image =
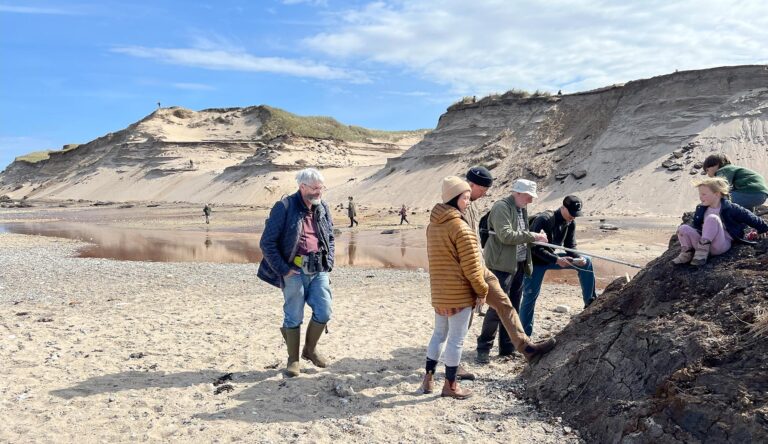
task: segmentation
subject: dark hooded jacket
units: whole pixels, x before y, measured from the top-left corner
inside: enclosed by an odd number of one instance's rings
[[[760,233],[768,232],[768,223],[750,211],[739,205],[732,202],[724,197],[721,201],[721,206],[720,217],[726,230],[734,240],[736,240],[747,243],[753,243],[744,239],[744,231],[748,226],[754,228]],[[693,220],[692,225],[697,231],[701,232],[705,216],[706,211],[709,207],[699,204],[696,208]]]
[[[575,238],[576,227],[575,220],[570,222],[566,221],[559,208],[553,211],[545,211],[535,215],[530,225],[530,231],[535,232],[539,232],[543,230],[548,239],[547,243],[558,245],[571,249],[576,249],[577,244]],[[538,246],[532,246],[533,260],[534,265],[555,264],[560,257],[554,251],[552,247]],[[568,256],[576,258],[580,257],[577,253],[567,252]]]
[[[292,268],[296,269],[293,260],[296,254],[302,227],[302,221],[310,210],[305,204],[300,193],[300,191],[275,203],[265,224],[264,230],[259,244],[263,254],[263,259],[259,266],[257,276],[269,284],[282,288],[283,284],[283,278]],[[322,201],[320,205],[315,205],[312,209],[321,253],[323,257],[323,264],[326,271],[331,271],[334,263],[335,244],[332,219],[326,202]]]

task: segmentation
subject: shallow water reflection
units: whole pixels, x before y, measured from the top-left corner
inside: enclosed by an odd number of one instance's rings
[[[90,244],[79,251],[78,257],[136,261],[179,262],[250,263],[260,262],[262,258],[258,234],[232,232],[137,229],[119,228],[95,224],[56,222],[52,223],[12,223],[0,224],[0,231],[28,235],[39,235],[73,239],[84,241]],[[360,231],[344,232],[336,236],[336,265],[367,268],[428,269],[425,232],[421,229],[396,231],[389,235],[374,231]],[[598,288],[602,288],[618,276],[633,275],[638,270],[616,264],[597,260],[595,264]],[[579,284],[575,271],[550,271],[545,276],[545,282]]]
[[[94,224],[72,223],[58,223],[16,223],[0,224],[0,231],[20,234],[48,236],[80,240],[93,244],[82,249],[77,256],[82,257],[137,261],[183,262],[248,263],[260,262],[262,258],[258,235],[232,232],[136,229],[126,229]],[[426,239],[422,230],[402,230],[389,235],[376,232],[344,232],[336,237],[336,264],[342,266],[412,269],[427,268]]]

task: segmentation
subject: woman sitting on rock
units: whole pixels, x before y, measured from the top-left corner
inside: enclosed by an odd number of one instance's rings
[[[701,204],[696,207],[692,225],[683,224],[678,228],[677,232],[681,247],[681,252],[672,262],[676,264],[690,263],[696,266],[704,265],[709,255],[721,255],[730,249],[734,239],[744,242],[750,242],[744,239],[744,232],[747,226],[754,228],[764,237],[768,230],[768,223],[743,207],[728,200],[729,186],[727,181],[719,176],[705,179],[695,185],[698,189]]]
[[[751,210],[763,204],[768,197],[768,186],[764,177],[758,173],[747,168],[732,165],[728,158],[723,154],[715,154],[707,157],[703,163],[703,167],[709,177],[722,177],[726,179],[730,185],[731,189],[731,199],[734,203]]]
[[[441,353],[445,364],[446,379],[442,391],[442,396],[463,399],[471,397],[471,391],[461,388],[456,379],[457,371],[461,358],[463,343],[468,330],[473,307],[483,304],[488,291],[478,246],[477,235],[462,218],[470,202],[470,186],[466,181],[454,176],[444,178],[442,185],[442,203],[436,205],[432,210],[427,231],[427,247],[430,270],[431,299],[435,314],[434,330],[427,349],[426,372],[421,388],[422,393],[431,393],[434,389],[434,375]],[[444,355],[442,349],[447,340]]]

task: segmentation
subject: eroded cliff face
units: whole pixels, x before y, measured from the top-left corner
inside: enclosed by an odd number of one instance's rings
[[[399,155],[421,138],[423,131],[399,134],[380,132],[366,134],[364,129],[343,126],[328,118],[307,118],[313,121],[267,107],[232,108],[195,111],[176,107],[161,109],[125,129],[69,150],[49,153],[49,159],[36,162],[16,161],[2,173],[0,192],[14,198],[79,199],[121,201],[137,200],[269,204],[280,198],[282,194],[295,191],[294,173],[305,166],[315,166],[325,171],[330,186],[347,182],[349,177],[372,173],[383,165],[387,158]],[[276,111],[294,120],[274,124]],[[336,133],[349,139],[334,138]],[[303,133],[319,134],[316,138]]]
[[[360,185],[359,192],[364,194],[366,188],[401,196],[404,202],[413,205],[426,205],[439,195],[439,175],[463,173],[471,164],[485,164],[498,180],[492,191],[490,200],[506,195],[513,179],[521,177],[537,181],[542,191],[535,208],[554,206],[567,194],[579,194],[585,201],[588,214],[651,214],[676,215],[691,208],[697,200],[691,181],[701,173],[699,162],[711,153],[724,152],[735,162],[768,175],[768,66],[744,66],[681,72],[577,94],[545,97],[526,97],[510,94],[454,105],[441,117],[435,130],[401,156],[390,159],[385,167]],[[402,183],[416,183],[424,197],[407,193],[402,187]]]
[[[524,372],[525,388],[524,393],[558,414],[589,437],[588,441],[625,443],[764,442],[768,440],[768,264],[768,239],[754,245],[737,244],[725,254],[711,257],[706,265],[700,268],[672,265],[671,260],[679,253],[679,243],[673,237],[668,251],[652,262],[631,281],[617,280],[587,309],[574,318],[557,337],[558,345],[554,350]]]

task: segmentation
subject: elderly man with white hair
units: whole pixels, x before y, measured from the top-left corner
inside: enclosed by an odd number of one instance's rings
[[[524,179],[518,179],[513,183],[511,195],[494,203],[488,217],[488,229],[495,234],[490,235],[484,248],[484,257],[487,268],[499,279],[515,310],[519,312],[523,286],[524,275],[531,275],[532,269],[531,242],[547,242],[546,234],[529,232],[527,206],[537,197],[536,182]],[[476,363],[485,364],[490,362],[489,356],[497,331],[499,331],[499,356],[513,355],[515,347],[505,328],[499,328],[500,318],[494,308],[489,308],[484,319],[481,333],[477,340],[477,352]],[[545,348],[550,349],[555,345],[551,340]]]
[[[305,302],[312,310],[312,318],[307,328],[305,342],[301,357],[310,361],[318,367],[327,367],[327,361],[316,350],[317,343],[325,330],[326,324],[330,319],[332,298],[329,275],[334,263],[334,239],[332,218],[327,203],[322,200],[322,194],[325,189],[323,176],[314,167],[298,171],[296,178],[299,188],[297,192],[275,203],[266,222],[260,242],[263,258],[258,271],[258,277],[282,290],[284,298],[284,319],[281,330],[288,349],[288,362],[286,374],[290,378],[300,374],[299,350]]]

